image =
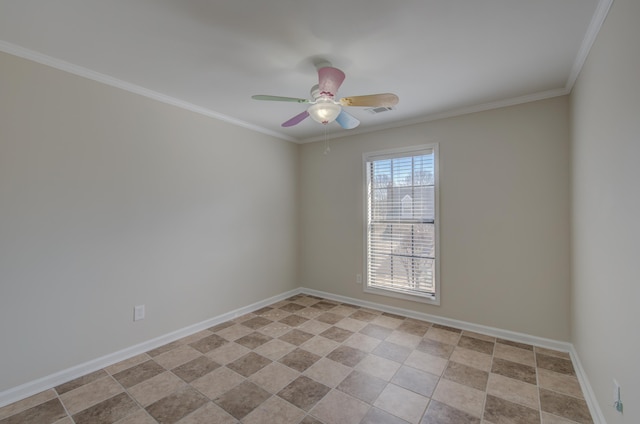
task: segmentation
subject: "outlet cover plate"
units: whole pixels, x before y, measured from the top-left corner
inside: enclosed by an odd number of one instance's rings
[[[138,305],[134,307],[134,321],[136,321],[141,320],[145,318],[145,305]]]

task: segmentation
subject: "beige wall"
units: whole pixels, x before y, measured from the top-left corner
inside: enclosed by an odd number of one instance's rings
[[[279,140],[5,54],[0,54],[0,346],[0,391],[119,350],[297,287],[297,145]],[[132,323],[133,306],[146,304],[147,319]]]
[[[303,145],[300,152],[301,192],[301,283],[305,287],[470,322],[563,341],[569,341],[570,269],[569,232],[570,222],[568,97],[560,97],[543,101],[330,141],[331,153],[323,156],[324,141]],[[362,153],[372,151],[434,142],[440,144],[440,204],[441,306],[435,306],[365,294],[356,282],[356,274],[363,273],[363,188]]]
[[[572,94],[572,154],[573,170],[572,181],[573,203],[573,317],[572,321],[573,341],[608,424],[640,422],[640,334],[639,330],[640,320],[640,166],[640,25],[640,3],[636,0],[616,0],[613,5],[591,51]],[[619,414],[613,410],[613,378],[620,382],[625,415]]]

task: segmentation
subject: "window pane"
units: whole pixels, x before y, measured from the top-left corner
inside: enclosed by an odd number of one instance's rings
[[[368,162],[368,182],[370,190],[368,195],[367,268],[367,283],[369,287],[382,288],[404,293],[423,295],[433,295],[435,291],[436,230],[435,177],[435,153],[431,152],[410,156],[385,158]]]

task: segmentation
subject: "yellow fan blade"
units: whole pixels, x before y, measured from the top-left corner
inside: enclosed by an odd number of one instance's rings
[[[391,107],[397,104],[399,100],[398,96],[394,94],[390,93],[380,93],[382,94],[377,94],[360,96],[356,96],[341,98],[339,102],[343,106],[355,106],[378,107]]]

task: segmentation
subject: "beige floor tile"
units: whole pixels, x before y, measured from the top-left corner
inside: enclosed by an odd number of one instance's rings
[[[542,412],[541,414],[541,418],[542,424],[576,424],[576,422],[565,418],[559,417],[555,415],[546,412]]]
[[[348,306],[341,305],[331,310],[332,313],[338,314],[346,317],[357,311],[357,308],[352,307]]]
[[[297,314],[301,316],[309,319],[313,319],[323,314],[325,312],[322,310],[311,307],[308,307],[297,312]]]
[[[476,368],[461,364],[454,361],[449,361],[448,365],[443,374],[443,378],[480,390],[484,391],[486,390],[489,374],[488,372],[480,370]]]
[[[303,411],[308,411],[316,405],[331,389],[331,388],[304,375],[297,378],[280,391],[277,396],[287,401]]]
[[[505,423],[532,424],[540,424],[540,410],[531,408],[488,394],[487,394],[485,403],[484,414],[484,420],[498,424]]]
[[[384,315],[380,315],[371,321],[371,322],[375,324],[380,325],[387,328],[394,329],[398,328],[402,323],[404,321],[402,320],[390,317]]]
[[[431,327],[427,332],[424,337],[425,338],[438,341],[439,342],[447,344],[456,345],[459,339],[461,334],[450,331],[444,330],[439,328]]]
[[[229,343],[220,347],[209,352],[205,355],[209,358],[220,364],[224,365],[234,361],[250,352],[251,350],[245,347],[235,343]]]
[[[230,415],[220,407],[211,402],[208,402],[192,413],[183,418],[176,424],[238,424],[237,420]]]
[[[481,340],[492,342],[496,342],[496,337],[483,334],[464,330],[462,333],[462,335],[475,338]]]
[[[229,327],[217,332],[216,334],[226,339],[227,340],[232,341],[236,340],[253,332],[254,330],[241,324],[238,324],[233,326]]]
[[[0,419],[13,415],[41,404],[46,402],[56,397],[56,392],[52,389],[50,389],[39,393],[17,402],[8,405],[0,408]]]
[[[212,400],[241,383],[245,378],[225,367],[221,367],[206,375],[192,382],[191,385],[196,389]]]
[[[421,343],[422,338],[418,336],[410,334],[405,333],[400,331],[393,331],[386,339],[385,341],[408,347],[413,349]]]
[[[558,416],[569,419],[581,424],[592,424],[590,413],[587,405],[584,399],[580,398],[577,398],[541,388],[540,391],[540,403],[542,411]]]
[[[438,384],[431,399],[433,399],[468,413],[476,417],[482,417],[485,392],[457,383],[445,379],[441,379]]]
[[[188,345],[182,345],[170,351],[157,356],[154,359],[157,363],[164,367],[165,369],[170,370],[178,366],[197,358],[203,354]]]
[[[526,350],[500,343],[497,343],[495,346],[494,355],[495,357],[504,359],[526,365],[531,366],[535,366],[535,359],[533,351]]]
[[[290,352],[297,347],[282,340],[274,339],[254,349],[255,352],[270,359],[274,361],[280,358]]]
[[[122,386],[115,381],[111,376],[107,376],[66,393],[60,396],[60,398],[68,412],[72,415],[99,403],[123,391]]]
[[[108,367],[82,376],[19,402],[0,408],[0,422],[14,423],[93,424],[105,422],[117,424],[151,424],[157,422],[150,414],[173,424],[250,424],[254,423],[301,424],[398,424],[410,422],[424,424],[499,424],[516,421],[520,424],[593,424],[569,354],[472,332],[305,295],[295,295],[290,298],[159,347]]]
[[[134,386],[146,380],[164,372],[166,368],[164,368],[151,359],[147,361],[113,375],[113,378],[121,384],[126,389]]]
[[[185,386],[177,391],[157,401],[145,408],[148,413],[160,423],[174,423],[194,412],[202,406],[208,403],[208,399],[196,390],[189,386]]]
[[[207,330],[203,330],[193,334],[180,339],[177,342],[184,345],[192,343],[209,336],[213,334],[211,331]]]
[[[572,376],[576,376],[576,372],[570,359],[560,358],[555,356],[551,356],[538,353],[536,356],[536,361],[537,367]]]
[[[332,390],[311,410],[310,414],[326,424],[356,424],[360,422],[367,412],[369,408],[367,404],[361,401],[339,391]]]
[[[169,371],[161,374],[128,389],[129,394],[140,404],[145,407],[158,400],[169,395],[187,384],[184,381]]]
[[[369,404],[375,401],[387,385],[386,381],[366,373],[354,370],[335,388]]]
[[[108,376],[108,375],[104,369],[101,369],[74,379],[72,380],[57,386],[54,388],[58,395],[61,395],[102,378]]]
[[[322,358],[308,369],[306,370],[304,374],[313,379],[330,387],[335,387],[350,373],[352,369],[344,365],[328,359]]]
[[[278,322],[274,322],[258,329],[258,332],[264,334],[273,338],[277,338],[291,331],[291,327],[285,324]]]
[[[272,395],[263,389],[249,381],[244,382],[225,393],[214,401],[215,403],[235,418],[241,420],[272,396]]]
[[[500,358],[494,357],[492,364],[491,372],[526,382],[532,384],[537,384],[536,368],[526,365]]]
[[[494,351],[495,343],[491,341],[484,340],[476,338],[463,334],[460,338],[457,344],[458,347],[465,348],[471,350],[489,355],[493,355]]]
[[[248,313],[237,317],[233,319],[233,322],[238,323],[242,323],[250,320],[257,317],[258,316],[252,313]]]
[[[579,382],[577,378],[569,375],[557,373],[553,371],[537,368],[538,376],[538,383],[540,387],[552,390],[561,393],[580,398],[583,398],[583,394]]]
[[[488,372],[491,368],[492,356],[490,355],[457,346],[454,350],[449,359],[456,362]]]
[[[54,398],[36,405],[15,414],[13,414],[5,418],[0,421],[4,424],[43,423],[53,423],[67,418],[67,414],[62,404],[58,398]]]
[[[329,353],[337,347],[339,343],[325,338],[320,336],[316,336],[303,344],[300,347],[308,351],[316,354],[320,356],[323,356]]]
[[[406,366],[402,366],[396,373],[391,381],[393,383],[398,386],[405,388],[426,397],[431,397],[438,383],[439,379],[438,377],[432,374],[425,372]]]
[[[355,369],[369,374],[387,381],[391,380],[401,365],[400,363],[378,356],[370,354],[361,361],[355,368]]]
[[[381,340],[376,338],[372,337],[356,332],[343,343],[343,345],[355,348],[366,352],[370,352],[374,350],[381,342]]]
[[[357,332],[363,328],[366,324],[366,323],[355,319],[349,318],[343,318],[343,319],[334,325],[337,326],[337,327],[352,331],[353,332]]]
[[[420,424],[495,424],[471,415],[458,409],[445,404],[431,398],[431,400]]]
[[[158,424],[144,409],[140,409],[135,412],[116,422],[115,424]]]
[[[314,320],[310,320],[300,325],[297,329],[304,331],[317,335],[325,331],[331,327],[331,325]]]
[[[418,351],[413,351],[405,361],[405,365],[436,375],[441,376],[446,367],[448,362],[448,360]]]
[[[496,374],[489,374],[489,381],[487,387],[487,393],[506,400],[536,409],[539,409],[539,399],[537,386]]]
[[[299,376],[299,373],[286,366],[276,362],[273,362],[251,376],[250,376],[249,380],[271,393],[274,394],[278,393],[283,388],[297,377]]]
[[[428,404],[429,399],[413,392],[393,384],[388,384],[387,386],[379,396],[373,405],[411,423],[418,423]]]
[[[267,423],[290,424],[297,424],[304,417],[305,412],[286,401],[274,395],[253,411],[242,420],[243,424],[263,424]]]
[[[538,354],[545,354],[543,355],[553,356],[565,359],[570,359],[570,354],[567,352],[560,351],[539,347],[534,347],[534,351]]]
[[[72,418],[76,424],[91,424],[116,422],[137,412],[140,408],[127,393],[123,392],[117,395],[99,403],[76,414]]]

